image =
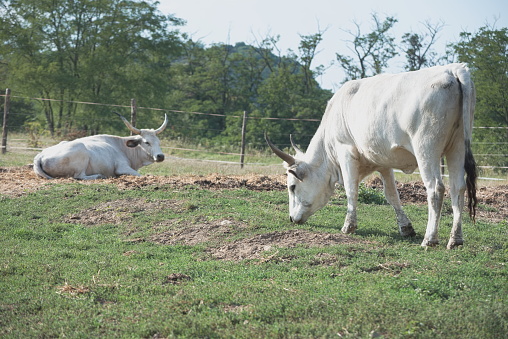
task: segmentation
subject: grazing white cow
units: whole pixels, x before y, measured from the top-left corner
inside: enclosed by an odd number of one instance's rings
[[[137,170],[154,162],[162,162],[165,157],[160,148],[160,139],[156,136],[164,130],[168,122],[167,115],[162,126],[155,130],[151,129],[138,129],[134,127],[122,116],[116,112],[125,124],[136,136],[123,137],[108,135],[98,135],[81,138],[71,141],[65,141],[44,150],[34,158],[34,172],[41,177],[49,179],[56,177],[70,177],[87,180],[111,177],[122,175],[131,175],[140,176]]]
[[[345,83],[329,102],[319,127],[304,154],[291,141],[297,153],[294,157],[281,151],[266,138],[273,152],[286,162],[290,218],[292,222],[303,223],[316,211],[326,205],[334,190],[335,182],[344,185],[347,196],[347,213],[342,232],[353,233],[357,227],[356,213],[359,182],[375,170],[382,175],[385,197],[395,210],[399,231],[402,236],[414,236],[415,232],[410,221],[402,209],[394,178],[393,169],[399,169],[410,174],[418,167],[427,192],[428,208],[428,223],[422,246],[432,246],[438,244],[438,227],[445,189],[440,172],[440,158],[446,156],[450,179],[450,193],[453,211],[453,226],[447,247],[452,248],[463,244],[461,224],[461,215],[464,205],[464,193],[467,188],[470,216],[474,220],[476,208],[476,164],[471,151],[471,141],[475,95],[475,90],[468,68],[463,64],[452,64],[398,74],[385,74]]]

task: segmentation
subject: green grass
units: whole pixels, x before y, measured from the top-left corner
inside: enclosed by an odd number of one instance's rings
[[[320,247],[274,247],[263,253],[261,258],[238,261],[217,260],[210,253],[210,249],[273,232],[298,229],[327,234],[339,234],[346,212],[343,190],[337,193],[327,206],[315,214],[306,225],[291,225],[288,220],[287,192],[254,192],[243,189],[210,191],[194,187],[148,186],[134,190],[119,190],[116,186],[98,183],[87,185],[81,183],[63,184],[53,180],[42,190],[15,198],[0,195],[0,336],[8,338],[31,337],[133,337],[243,338],[252,337],[317,338],[321,337],[450,338],[503,338],[508,332],[508,223],[469,222],[466,217],[464,225],[465,246],[453,251],[445,250],[451,223],[449,207],[445,206],[440,232],[441,245],[427,250],[420,247],[427,219],[426,206],[406,205],[405,210],[412,220],[418,235],[413,240],[399,237],[393,211],[378,191],[361,185],[358,215],[359,227],[351,243]],[[139,172],[152,175],[209,174],[233,175],[250,173],[279,174],[284,173],[278,158],[255,152],[245,162],[274,164],[269,166],[248,165],[242,170],[236,165],[176,159],[170,156],[189,158],[193,156],[171,151],[166,162],[145,167]],[[228,234],[195,244],[161,244],[151,241],[158,233],[199,229],[202,225],[217,224],[226,219],[242,227],[232,227]],[[30,164],[37,151],[16,150],[0,156],[0,167]],[[77,218],[92,209],[98,219]],[[235,161],[235,157],[214,155],[214,160]],[[185,277],[175,282],[168,278],[175,274]],[[126,203],[116,208],[115,201],[132,202],[132,208]],[[209,158],[205,153],[198,153],[199,158]],[[143,202],[152,207],[143,209]]]
[[[132,337],[245,338],[260,337],[317,338],[321,337],[450,338],[500,338],[508,334],[508,223],[464,222],[465,246],[453,251],[445,249],[451,221],[449,214],[444,216],[440,230],[441,245],[427,250],[420,248],[426,222],[426,206],[405,206],[418,234],[415,239],[403,239],[398,235],[393,211],[389,205],[382,205],[370,190],[358,210],[359,227],[353,243],[321,247],[300,246],[270,249],[262,258],[237,262],[213,259],[207,249],[261,234],[298,228],[314,232],[335,234],[340,232],[346,209],[344,200],[338,195],[304,225],[293,225],[288,222],[286,192],[254,192],[243,189],[210,191],[191,186],[181,188],[148,186],[134,190],[120,190],[112,184],[59,184],[55,181],[45,189],[16,198],[0,196],[0,336],[7,338],[34,337]],[[229,219],[245,226],[231,231],[225,238],[192,245],[169,245],[150,242],[151,236],[169,230],[216,222]],[[168,208],[108,208],[107,202],[120,201],[172,202]],[[109,222],[86,223],[74,216],[97,207],[102,207]],[[188,276],[174,284],[167,277],[173,274]]]

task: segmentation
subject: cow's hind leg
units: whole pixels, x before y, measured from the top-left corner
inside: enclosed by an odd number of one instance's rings
[[[124,166],[120,166],[116,169],[115,170],[115,174],[118,176],[122,175],[141,176],[140,173],[130,167],[131,166],[126,165],[122,165]]]
[[[450,179],[450,194],[452,203],[453,215],[453,223],[449,241],[447,246],[448,250],[464,244],[463,243],[462,230],[462,213],[464,206],[464,196],[466,185],[464,178],[465,171],[464,168],[464,149],[454,149],[446,155]]]
[[[399,195],[396,187],[394,175],[392,169],[389,168],[387,169],[378,170],[383,179],[384,189],[384,193],[387,200],[394,209],[396,214],[398,227],[400,235],[406,237],[412,237],[416,235],[411,222],[403,210]]]
[[[428,211],[428,220],[425,237],[421,245],[425,247],[428,246],[434,246],[438,244],[438,229],[441,212],[445,190],[440,171],[440,158],[435,156],[425,158],[423,157],[417,157],[422,179],[426,188],[427,193]]]

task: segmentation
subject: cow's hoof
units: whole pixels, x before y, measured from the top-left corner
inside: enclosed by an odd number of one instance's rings
[[[342,233],[347,234],[352,234],[356,231],[357,227],[356,225],[344,225],[342,229],[341,228]]]
[[[451,237],[447,245],[447,249],[453,249],[463,245],[463,240],[461,239],[453,239]]]
[[[423,247],[436,247],[439,243],[439,241],[437,240],[430,240],[424,239],[421,245]]]
[[[416,233],[413,228],[411,224],[410,224],[406,226],[402,226],[399,231],[400,231],[400,235],[404,237],[415,237],[416,235]]]

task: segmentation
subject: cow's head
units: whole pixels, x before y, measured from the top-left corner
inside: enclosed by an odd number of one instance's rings
[[[316,166],[311,160],[307,160],[304,153],[296,146],[291,137],[291,143],[297,152],[294,157],[278,149],[269,139],[265,134],[266,141],[274,153],[284,161],[284,166],[287,171],[287,185],[289,197],[289,206],[290,220],[295,223],[304,223],[313,214],[318,210],[326,205],[334,191],[334,183],[327,171],[326,166]]]
[[[148,162],[160,162],[164,161],[165,157],[160,147],[160,141],[157,135],[159,134],[166,128],[168,121],[167,115],[165,115],[165,119],[163,124],[157,129],[138,129],[131,125],[124,117],[119,114],[115,112],[121,118],[124,123],[132,133],[137,135],[127,140],[126,145],[131,148],[138,147],[145,153],[150,160]]]

